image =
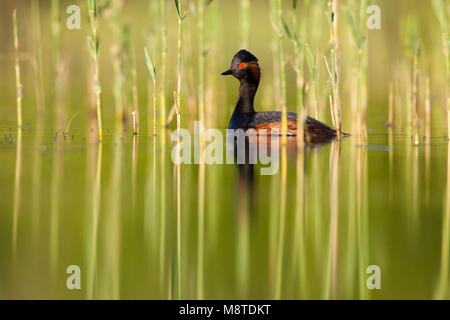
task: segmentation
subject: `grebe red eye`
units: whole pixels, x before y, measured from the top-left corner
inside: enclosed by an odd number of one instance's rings
[[[239,69],[243,69],[244,67],[244,63],[240,63],[239,65]]]

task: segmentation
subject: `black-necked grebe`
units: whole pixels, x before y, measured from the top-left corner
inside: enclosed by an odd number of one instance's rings
[[[256,112],[254,108],[254,98],[258,88],[261,73],[257,58],[252,54],[245,50],[240,50],[233,58],[230,69],[222,73],[222,75],[232,75],[240,81],[239,96],[236,106],[229,123],[229,129],[242,129],[244,130],[253,129],[260,133],[260,130],[265,130],[266,134],[271,134],[271,130],[281,135],[282,121],[281,123],[282,113],[279,111],[272,111]],[[305,139],[311,142],[322,142],[336,139],[337,135],[336,130],[325,124],[313,118],[307,116],[305,120]],[[297,114],[292,112],[287,112],[287,135],[294,136],[297,134]],[[341,136],[348,136],[348,134],[342,133]]]

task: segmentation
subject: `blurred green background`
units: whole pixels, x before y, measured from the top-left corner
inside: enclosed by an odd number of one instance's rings
[[[367,31],[367,111],[368,143],[361,147],[354,136],[339,142],[287,151],[287,171],[262,177],[256,164],[254,182],[241,175],[235,165],[207,165],[203,176],[199,165],[181,165],[181,249],[177,243],[177,197],[176,168],[170,158],[172,147],[168,132],[158,124],[156,137],[152,135],[152,82],[145,64],[144,47],[148,48],[156,70],[157,90],[161,89],[161,1],[117,1],[121,9],[120,38],[111,24],[111,11],[107,8],[99,15],[100,77],[105,142],[95,141],[96,124],[91,79],[91,61],[86,42],[90,33],[85,1],[59,1],[60,43],[60,63],[55,64],[55,41],[52,31],[51,1],[39,1],[40,33],[33,22],[32,1],[1,1],[0,84],[0,298],[125,299],[246,299],[306,299],[351,299],[448,298],[449,202],[448,194],[445,89],[445,61],[441,44],[441,30],[430,0],[371,1],[381,8],[381,30]],[[255,103],[255,110],[279,110],[277,75],[279,69],[269,1],[250,0],[249,18],[242,20],[241,0],[213,0],[205,7],[205,82],[207,127],[225,130],[236,101],[238,81],[219,75],[228,68],[233,55],[244,46],[259,59],[263,75]],[[326,12],[327,1],[299,1],[294,12],[290,1],[283,0],[283,16],[291,29],[293,13],[301,21],[306,18],[304,41],[318,57],[319,119],[331,124],[328,100],[332,88],[322,56],[329,56],[329,32]],[[191,11],[183,22],[182,81],[182,127],[191,129],[198,118],[198,1],[183,0],[182,8]],[[356,48],[344,16],[339,17],[342,122],[344,132],[354,132],[352,103]],[[165,101],[169,113],[177,83],[177,19],[174,2],[166,0],[167,54]],[[125,114],[124,131],[116,132],[113,54],[120,50],[125,73],[136,70],[138,109],[134,109],[131,78],[126,77],[123,89]],[[420,144],[414,146],[409,135],[412,56],[408,41],[411,37],[420,42],[418,96]],[[17,131],[12,11],[17,8],[23,95],[24,130],[21,139]],[[283,30],[286,56],[287,110],[296,111],[296,90],[293,46]],[[71,3],[81,6],[81,30],[67,30],[65,10]],[[82,290],[66,289],[66,267],[73,264],[81,266]],[[366,286],[368,265],[381,267],[381,290],[369,290]],[[431,135],[425,138],[425,79],[430,78]],[[387,129],[390,83],[394,86],[394,127]],[[304,105],[311,113],[311,78],[305,65],[305,79],[308,89]],[[45,93],[44,116],[39,118],[37,93],[40,83]],[[138,110],[139,136],[131,135],[130,112]],[[359,1],[339,1],[339,9],[357,13]],[[37,77],[36,51],[42,49],[42,82]],[[61,132],[75,113],[67,138]],[[156,112],[159,120],[161,99],[158,94]],[[246,23],[249,27],[248,40],[242,30]],[[201,222],[201,202],[204,206],[204,226]]]

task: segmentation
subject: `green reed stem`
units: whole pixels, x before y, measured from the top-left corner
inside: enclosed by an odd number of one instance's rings
[[[20,76],[19,49],[19,42],[17,22],[17,12],[14,8],[13,15],[13,27],[14,39],[15,61],[16,89],[17,116],[18,128],[16,150],[15,180],[14,187],[14,200],[12,236],[13,263],[15,261],[17,241],[19,208],[20,202],[20,180],[22,168],[22,130],[23,126],[22,119],[22,86]]]
[[[40,13],[39,0],[33,0],[31,9],[32,9],[33,40],[34,44],[34,54],[36,74],[35,81],[36,92],[37,110],[37,114],[40,118],[43,117],[45,110],[45,92],[44,85],[43,66],[43,62],[41,28]]]
[[[15,62],[15,66],[16,88],[16,94],[17,116],[17,124],[19,128],[23,128],[22,115],[22,107],[23,87],[21,81],[21,75],[19,55],[19,40],[17,22],[17,11],[18,10],[14,9],[13,14],[13,28],[14,40]]]
[[[61,39],[60,36],[61,32],[60,21],[60,4],[59,0],[51,0],[51,27],[52,33],[53,51],[53,55],[55,71],[57,72],[60,64]],[[57,104],[58,100],[59,83],[56,80],[54,89],[55,95],[55,100]]]
[[[349,6],[349,10],[344,10],[344,15],[348,24],[354,41],[356,46],[357,75],[356,77],[357,81],[356,88],[356,115],[353,127],[357,129],[358,144],[362,145],[366,138],[366,130],[367,96],[366,92],[367,88],[366,86],[367,78],[367,41],[366,12],[368,0],[361,0],[359,3],[359,15],[355,15],[357,11],[356,6],[356,1],[352,1]]]
[[[160,221],[160,228],[159,269],[161,274],[160,279],[161,290],[164,292],[166,283],[164,282],[166,278],[166,261],[165,257],[166,253],[166,187],[165,163],[166,133],[164,129],[166,122],[166,76],[167,54],[167,37],[166,14],[166,5],[165,0],[160,0],[161,30],[161,63],[160,61],[161,70],[159,78],[160,86],[160,121],[161,129],[161,151],[160,168],[161,172],[160,179],[160,188],[161,192],[160,197],[160,210],[161,214]],[[171,294],[169,289],[169,298]]]
[[[166,179],[165,170],[165,145],[166,147],[165,135],[166,131],[164,129],[166,121],[166,87],[165,83],[166,79],[167,49],[167,38],[166,15],[166,7],[165,0],[160,0],[161,28],[161,70],[159,80],[160,78],[160,108],[161,112],[160,116],[161,134],[161,153],[160,166],[161,174],[160,187],[161,193],[160,210],[161,214],[160,225],[160,264],[159,268],[161,273],[161,287],[163,288],[166,271],[165,270],[165,259],[166,227],[166,186],[165,177]]]
[[[146,60],[147,68],[151,76],[153,83],[153,134],[155,137],[156,133],[156,107],[157,103],[156,96],[157,92],[156,87],[156,70],[153,64],[147,49],[145,48],[144,47],[145,58]]]
[[[204,22],[205,0],[197,0],[197,10],[198,18],[197,22],[198,32],[198,75],[199,79],[198,92],[198,110],[200,122],[199,133],[201,141],[201,156],[199,168],[198,202],[198,233],[197,244],[198,248],[197,265],[197,299],[204,299],[204,293],[203,289],[204,285],[204,240],[205,236],[204,223],[205,193],[205,177],[204,148],[204,135],[203,135],[205,119],[205,59],[204,36]]]
[[[181,122],[181,91],[182,69],[182,22],[189,12],[190,11],[186,11],[182,16],[181,14],[182,0],[175,0],[175,4],[177,12],[178,21],[177,54],[177,73],[178,79],[177,84],[177,88],[175,100],[175,105],[177,117],[177,135],[178,143],[180,142]],[[178,163],[176,167],[177,175],[177,270],[178,298],[181,299],[181,228],[181,175],[180,166]]]
[[[36,147],[33,153],[33,176],[32,207],[32,216],[31,223],[32,227],[31,236],[31,240],[36,250],[39,243],[38,239],[39,235],[38,231],[39,225],[39,218],[42,200],[41,197],[42,167],[42,160],[41,149],[43,138],[43,132],[45,124],[45,89],[44,87],[42,44],[39,0],[33,0],[31,4],[33,37],[33,48],[35,76],[34,79],[36,102],[36,120],[35,143]]]
[[[137,117],[137,122],[139,125],[139,100],[138,87],[138,83],[136,65],[136,61],[137,60],[133,59],[132,64],[132,71],[131,69],[132,83],[131,88],[133,103],[134,121]],[[138,133],[137,129],[135,132],[134,130],[134,134]],[[155,126],[155,135],[156,133],[156,124]],[[156,117],[156,113],[155,112],[154,117]],[[156,100],[154,104],[156,105]],[[156,87],[155,90],[156,92]]]
[[[160,121],[161,127],[164,127],[166,122],[166,95],[165,97],[166,89],[165,83],[166,77],[167,51],[167,38],[166,15],[166,9],[165,0],[160,0],[161,28],[161,61],[160,66],[161,64],[160,81],[160,106],[161,110]]]
[[[114,74],[113,92],[115,103],[115,111],[116,129],[118,133],[122,131],[124,103],[123,92],[123,81],[124,77],[123,76],[120,58],[118,57],[119,53],[117,52],[112,52],[112,62]]]
[[[14,199],[13,210],[12,241],[12,249],[13,263],[15,263],[17,245],[18,231],[19,218],[21,197],[21,187],[22,165],[22,127],[18,127],[16,146],[15,176],[14,177]]]
[[[393,126],[394,108],[394,92],[393,85],[392,81],[389,85],[389,95],[388,114],[388,120],[387,125],[388,127],[392,127]]]
[[[430,83],[430,79],[428,75],[427,75],[425,79],[424,98],[425,98],[424,105],[425,125],[425,131],[424,133],[427,144],[429,143],[431,136],[431,98]],[[428,174],[427,177],[429,177]]]
[[[368,78],[367,71],[368,48],[366,39],[367,37],[367,29],[365,24],[366,20],[366,12],[368,0],[362,0],[360,3],[359,22],[361,38],[360,41],[360,45],[358,51],[359,74],[358,79],[358,87],[357,89],[359,98],[358,103],[360,111],[359,114],[359,125],[360,135],[359,133],[360,144],[367,140],[367,123],[366,119],[367,113],[367,80]]]
[[[281,199],[277,235],[277,246],[276,269],[276,278],[275,299],[281,299],[283,260],[283,250],[286,207],[286,184],[287,162],[286,156],[287,128],[287,117],[286,94],[285,63],[283,37],[282,29],[283,29],[285,25],[283,20],[282,1],[280,0],[271,1],[271,7],[272,15],[276,15],[276,20],[273,24],[274,31],[277,37],[279,67],[280,103],[282,111],[282,135],[281,170]]]
[[[303,262],[306,261],[305,238],[305,172],[305,153],[301,149],[297,154],[297,168],[296,187],[297,191],[296,202],[295,227],[294,240],[296,252],[295,270],[298,270],[298,290],[299,298],[303,298],[306,291],[306,266],[307,264]]]
[[[53,61],[54,65],[55,79],[53,89],[53,102],[55,106],[55,121],[54,128],[59,131],[63,125],[63,121],[66,115],[65,108],[65,102],[63,96],[64,77],[68,75],[65,74],[64,65],[61,54],[61,28],[60,5],[60,0],[52,0],[51,5],[51,28],[52,32],[53,54]]]
[[[303,114],[304,104],[304,72],[303,68],[304,60],[304,33],[305,27],[304,20],[302,20],[302,25],[300,29],[300,39],[297,34],[298,24],[297,26],[296,3],[294,0],[292,8],[292,21],[293,29],[292,33],[287,25],[283,20],[283,23],[288,37],[291,41],[294,49],[295,62],[293,63],[293,67],[296,74],[296,91],[297,115],[300,120],[297,124],[297,145],[302,148],[304,143],[304,118]]]
[[[277,14],[278,48],[278,57],[280,66],[280,95],[282,110],[282,145],[286,144],[287,124],[287,116],[286,93],[285,65],[283,35],[281,31],[283,27],[283,19],[282,2],[281,0],[277,0],[276,6]]]
[[[204,14],[205,8],[204,4],[205,0],[198,0],[197,5],[197,10],[198,18],[197,22],[198,32],[197,30],[198,38],[198,76],[199,80],[198,91],[198,107],[199,117],[201,124],[201,131],[200,133],[202,137],[202,130],[205,119],[205,58],[204,35]]]
[[[338,19],[339,15],[338,6],[338,0],[329,0],[328,3],[329,20],[330,30],[331,59],[331,72],[333,92],[333,111],[335,119],[335,123],[337,134],[338,139],[340,139],[341,129],[341,121],[340,98],[339,90],[340,84],[340,75],[338,55],[339,49],[338,26]]]
[[[322,21],[322,17],[317,14],[322,12],[323,0],[317,1],[306,1],[303,9],[304,14],[301,21],[303,38],[305,48],[305,56],[310,75],[311,86],[313,98],[312,101],[312,108],[311,112],[316,119],[322,118],[322,116],[319,105],[318,67],[319,58],[318,51],[318,42],[321,38],[322,29],[320,23]],[[308,30],[312,30],[312,32],[305,33],[307,32],[306,26],[308,26]]]
[[[278,35],[280,31],[278,29],[274,20],[277,14],[277,5],[276,0],[269,0],[270,7],[269,18],[271,22],[273,29],[272,37],[270,46],[273,52],[274,61],[273,62],[273,82],[272,80],[274,91],[274,103],[277,109],[281,109],[281,102],[279,98],[280,92],[280,75],[278,53]]]
[[[240,32],[241,36],[241,48],[248,48],[249,44],[250,36],[250,0],[240,0],[240,22],[241,28]]]
[[[94,66],[93,81],[93,87],[96,97],[97,124],[98,126],[98,135],[99,141],[103,141],[102,119],[101,100],[101,86],[99,76],[99,44],[97,36],[98,28],[98,15],[97,0],[87,0],[88,9],[89,13],[89,19],[91,31],[91,35],[88,39],[89,49]]]
[[[181,58],[182,56],[182,18],[180,15],[179,6],[181,6],[181,0],[175,0],[178,16],[178,21],[177,19],[178,25],[177,47],[177,97],[178,109],[181,110],[181,92],[182,62]]]
[[[433,8],[438,19],[441,27],[442,50],[445,61],[446,71],[446,83],[445,94],[447,102],[447,122],[448,138],[450,138],[450,80],[450,6],[447,1],[445,5],[444,0],[432,0]]]
[[[417,106],[417,102],[418,96],[417,98],[418,74],[419,45],[417,41],[414,48],[413,63],[412,88],[412,138],[414,143],[417,144],[419,143],[418,138],[419,140],[417,129],[418,123]]]
[[[59,0],[52,0],[51,3],[51,26],[53,38],[54,59],[57,61],[59,59],[60,51],[60,35],[61,31],[60,22],[60,4]]]
[[[111,1],[110,6],[111,11],[108,17],[108,20],[111,28],[114,41],[110,48],[111,60],[114,74],[113,87],[113,92],[115,108],[115,115],[116,131],[121,133],[123,128],[124,110],[125,99],[124,98],[126,78],[124,70],[124,62],[123,60],[124,52],[123,48],[124,28],[121,18],[122,14],[122,4],[118,1]]]
[[[393,141],[394,139],[393,135],[394,121],[394,86],[392,82],[391,82],[389,86],[389,95],[388,116],[388,120],[387,124],[388,130],[388,134],[389,156],[389,187],[392,188],[392,181],[394,165]],[[393,194],[393,190],[390,190],[389,194],[391,198]]]
[[[319,94],[318,93],[317,68],[318,56],[313,56],[313,54],[311,50],[308,45],[305,44],[306,54],[305,54],[308,67],[311,75],[311,79],[313,95],[313,114],[315,118],[320,118],[319,115],[318,98]]]

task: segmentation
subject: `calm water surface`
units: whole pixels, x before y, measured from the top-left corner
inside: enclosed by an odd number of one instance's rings
[[[405,298],[448,298],[448,260],[450,221],[446,214],[447,158],[448,145],[443,137],[432,138],[430,142],[414,146],[408,137],[395,135],[389,138],[386,132],[370,133],[368,147],[358,147],[353,136],[344,140],[307,148],[303,152],[287,149],[287,168],[272,176],[260,176],[260,166],[206,165],[204,170],[198,165],[182,165],[180,181],[180,238],[177,242],[177,188],[176,169],[171,160],[172,143],[168,136],[129,135],[109,136],[100,144],[76,133],[65,138],[61,135],[36,135],[33,130],[25,129],[20,139],[15,128],[2,128],[0,139],[0,298],[112,298],[135,299],[202,298],[215,299],[252,298],[256,299],[349,298],[376,299]],[[66,268],[75,264],[81,269],[81,290],[68,290]],[[366,285],[369,265],[378,265],[381,271],[381,290],[369,290]],[[199,205],[204,200],[204,212]]]

